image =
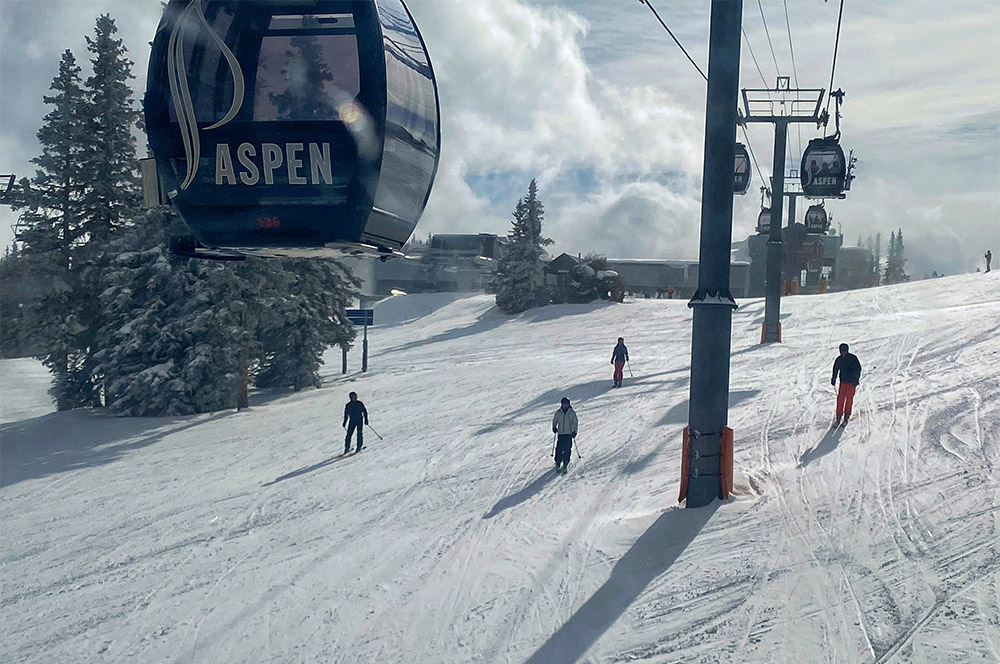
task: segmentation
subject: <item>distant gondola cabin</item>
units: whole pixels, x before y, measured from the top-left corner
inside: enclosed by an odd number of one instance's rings
[[[741,195],[746,194],[749,188],[751,180],[750,157],[747,148],[742,143],[737,143],[735,147],[734,190],[734,194]]]
[[[806,227],[808,233],[819,234],[826,233],[829,228],[829,221],[827,213],[823,205],[813,205],[808,208],[804,219]]]
[[[820,198],[843,198],[846,187],[847,166],[844,152],[835,137],[812,139],[803,154],[800,171],[800,180],[803,192],[807,197]]]

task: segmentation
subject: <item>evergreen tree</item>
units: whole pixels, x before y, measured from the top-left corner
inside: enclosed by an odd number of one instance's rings
[[[79,337],[87,328],[81,324],[81,298],[77,297],[80,280],[80,261],[77,255],[84,233],[84,201],[88,184],[80,162],[90,146],[87,131],[88,96],[80,84],[80,70],[71,52],[64,51],[58,73],[52,84],[53,95],[43,98],[53,108],[43,119],[37,137],[42,146],[42,154],[31,161],[38,166],[34,178],[21,180],[22,197],[13,208],[25,210],[20,221],[25,225],[16,239],[23,245],[18,260],[20,268],[39,286],[31,301],[21,303],[30,309],[28,322],[34,325],[35,342],[43,360],[54,376],[52,391],[60,410],[93,404],[94,396],[88,376],[84,372],[85,354],[81,354]]]
[[[105,341],[95,356],[95,372],[104,377],[107,408],[114,414],[132,416],[163,416],[206,412],[236,407],[242,365],[261,355],[255,332],[259,308],[254,297],[265,277],[254,268],[269,266],[268,260],[246,261],[254,266],[180,258],[169,253],[168,238],[179,231],[180,220],[168,208],[156,208],[141,216],[112,239],[109,254],[113,257],[102,272],[101,306],[104,323],[99,334]]]
[[[897,230],[899,231],[891,233],[889,245],[888,258],[885,273],[885,283],[890,284],[909,282],[910,276],[905,273],[905,263],[906,261],[901,228]]]
[[[350,344],[356,333],[345,312],[360,283],[339,261],[315,259],[287,259],[276,263],[281,273],[268,281],[266,291],[260,296],[260,305],[267,316],[261,318],[259,333],[262,352],[259,372],[256,377],[256,384],[261,387],[289,387],[297,391],[308,386],[321,386],[319,371],[324,350],[332,346]]]
[[[22,219],[25,228],[17,238],[26,254],[45,254],[56,265],[67,271],[71,268],[71,249],[82,233],[82,203],[86,189],[86,180],[79,165],[88,148],[86,121],[88,99],[81,85],[80,70],[72,53],[68,50],[62,54],[58,72],[50,88],[55,94],[43,97],[44,102],[52,106],[52,110],[44,116],[37,137],[42,147],[42,154],[31,161],[39,168],[31,180],[21,180],[22,197],[12,208],[26,210]]]
[[[496,302],[499,309],[506,313],[518,313],[545,303],[545,291],[543,287],[542,271],[547,254],[544,248],[553,241],[542,236],[542,222],[545,208],[537,197],[537,183],[533,178],[529,183],[527,196],[519,200],[513,214],[512,228],[508,235],[505,252],[498,262],[492,285],[496,290]]]
[[[140,126],[141,114],[135,103],[129,81],[133,79],[132,70],[134,63],[128,59],[122,40],[115,37],[118,31],[114,20],[107,13],[96,20],[94,37],[87,37],[88,50],[92,53],[93,74],[85,81],[90,98],[86,125],[89,149],[84,153],[81,168],[90,182],[84,201],[85,229],[94,240],[105,240],[138,209],[141,194],[136,153],[136,141],[132,131]]]
[[[880,247],[881,247],[881,235],[879,232],[875,237],[872,247],[873,255],[873,274],[872,272],[873,285],[877,286],[882,283],[882,273]]]

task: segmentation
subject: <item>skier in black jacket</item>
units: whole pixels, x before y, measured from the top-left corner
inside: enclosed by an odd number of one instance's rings
[[[623,379],[623,370],[629,358],[628,354],[628,350],[624,343],[623,337],[618,337],[617,344],[613,350],[611,361],[615,368],[613,377],[614,387],[621,387]]]
[[[360,452],[363,446],[363,425],[368,425],[368,413],[363,403],[358,398],[357,392],[349,392],[349,401],[345,406],[342,426],[347,427],[347,433],[345,439],[345,444],[344,455],[348,454],[350,450],[352,433],[357,429],[357,443],[355,453]],[[348,428],[348,421],[350,425]]]
[[[857,357],[849,352],[849,344],[843,343],[839,345],[840,355],[835,361],[830,385],[836,385],[836,380],[839,372],[840,378],[840,385],[837,397],[836,416],[835,425],[841,424],[841,417],[845,426],[851,415],[854,395],[862,372],[862,367]]]

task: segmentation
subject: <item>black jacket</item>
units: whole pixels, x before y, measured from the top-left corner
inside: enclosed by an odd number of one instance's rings
[[[620,343],[615,346],[612,357],[612,362],[624,362],[629,359],[628,350],[624,343]]]
[[[343,422],[342,426],[345,426],[349,419],[352,423],[359,424],[364,420],[364,424],[368,424],[368,413],[364,405],[359,399],[355,401],[349,401],[345,406]]]
[[[833,367],[832,382],[835,382],[838,374],[842,383],[859,384],[862,371],[861,365],[857,357],[849,352],[836,359]]]

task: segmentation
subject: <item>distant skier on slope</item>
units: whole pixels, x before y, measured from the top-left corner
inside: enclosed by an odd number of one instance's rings
[[[611,361],[615,368],[613,377],[614,383],[614,387],[621,387],[623,379],[623,370],[627,361],[629,360],[628,350],[624,343],[623,337],[618,337],[617,344],[613,350]]]
[[[862,372],[862,367],[857,357],[849,352],[849,345],[843,342],[839,347],[840,355],[834,362],[831,384],[835,386],[838,374],[840,375],[840,383],[837,398],[835,426],[840,425],[842,417],[844,426],[851,417],[854,394]]]
[[[561,406],[556,412],[553,418],[552,425],[553,433],[557,435],[557,442],[555,454],[556,471],[566,475],[566,469],[570,460],[573,441],[577,435],[578,425],[578,418],[570,403],[569,399],[564,397],[561,401]]]
[[[363,403],[358,398],[357,392],[349,392],[349,401],[345,406],[342,426],[347,428],[344,452],[345,455],[350,452],[352,434],[357,430],[357,442],[355,452],[360,452],[363,446],[363,426],[368,424],[368,413]]]
[[[984,256],[986,263],[986,268],[985,272],[991,272],[991,267],[992,253],[988,249]]]

